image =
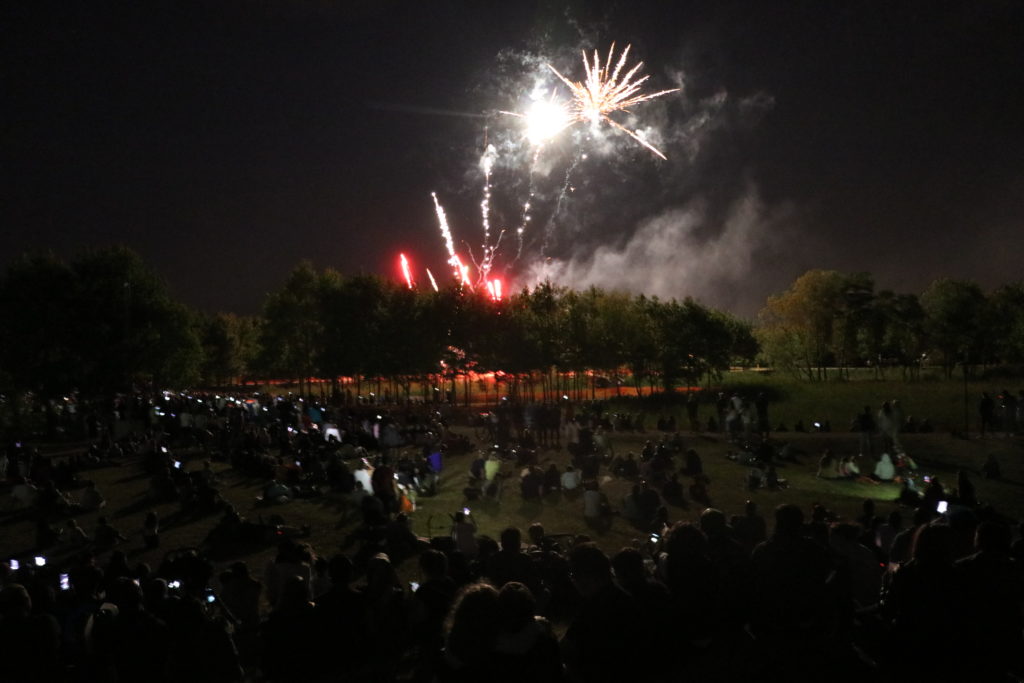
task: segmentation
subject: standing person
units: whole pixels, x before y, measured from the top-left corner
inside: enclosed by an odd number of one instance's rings
[[[759,392],[755,400],[755,404],[757,417],[757,430],[759,435],[763,438],[769,438],[771,430],[768,409],[768,402],[767,398],[763,392]]]
[[[891,400],[892,422],[892,427],[891,436],[893,443],[893,448],[895,453],[905,453],[899,439],[900,433],[903,427],[905,417],[902,407],[897,399]]]
[[[476,536],[477,527],[471,518],[471,514],[468,507],[454,514],[451,535],[457,550],[463,553],[467,558],[475,558],[479,550]]]
[[[963,578],[954,568],[954,533],[949,525],[924,525],[915,535],[912,560],[900,565],[895,572],[885,599],[885,610],[892,620],[892,643],[899,643],[893,658],[898,680],[936,681],[941,680],[983,680],[966,675],[968,671],[961,671],[959,676],[950,668],[967,663],[963,657],[904,657],[904,652],[962,652],[965,644],[965,614]]]
[[[859,433],[859,457],[872,456],[872,438],[876,428],[875,420],[872,415],[870,406],[864,406],[863,411],[857,415],[854,421],[854,429]]]
[[[994,428],[995,422],[995,403],[991,396],[986,392],[982,392],[982,396],[979,403],[980,427],[980,435],[983,439],[986,433],[986,430],[990,430]]]
[[[691,433],[698,433],[701,431],[699,417],[699,402],[696,391],[690,391],[686,403],[686,410]]]
[[[155,549],[159,547],[159,520],[156,512],[151,510],[147,514],[143,523],[142,534],[146,550]]]
[[[877,417],[877,428],[882,437],[882,448],[883,452],[894,452],[894,439],[893,437],[894,429],[892,408],[889,402],[885,400],[879,410]]]
[[[770,654],[769,669],[781,673],[797,661],[812,661],[816,654],[822,652],[828,641],[828,626],[833,617],[828,583],[833,567],[826,549],[803,535],[804,517],[800,508],[784,503],[775,510],[775,530],[770,538],[756,547],[751,557],[751,629]]]
[[[616,681],[643,680],[651,657],[645,654],[630,656],[645,651],[645,644],[639,641],[640,630],[637,626],[641,617],[636,602],[613,581],[611,561],[594,543],[584,543],[573,549],[569,556],[570,575],[583,600],[576,617],[569,625],[560,643],[568,681]]]
[[[978,526],[975,537],[975,553],[956,562],[954,568],[963,583],[965,612],[962,616],[971,627],[963,632],[972,664],[974,680],[985,681],[1005,680],[1007,672],[1019,666],[1019,654],[1023,645],[1021,635],[1023,626],[1020,607],[1024,600],[1024,587],[1019,570],[1010,555],[1011,533],[1009,527],[989,520]]]
[[[97,524],[94,536],[94,542],[97,548],[102,549],[108,549],[116,544],[127,540],[118,530],[109,523],[106,517],[101,516],[97,520]]]
[[[1000,405],[1002,413],[1001,417],[1003,430],[1006,436],[1012,436],[1016,431],[1017,407],[1017,399],[1010,390],[1004,389],[1000,396],[1001,401]]]
[[[1024,424],[1024,389],[1018,391],[1018,397],[1016,401],[1016,423],[1018,428]]]
[[[720,392],[716,404],[716,408],[718,420],[718,431],[724,431],[725,429],[727,413],[729,408],[730,402],[724,392]]]

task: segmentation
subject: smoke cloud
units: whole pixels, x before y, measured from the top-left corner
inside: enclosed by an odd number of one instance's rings
[[[760,198],[756,187],[748,183],[742,196],[735,200],[721,223],[711,226],[706,201],[700,198],[642,221],[623,245],[604,245],[582,250],[564,259],[552,258],[534,265],[529,273],[533,282],[548,281],[578,289],[597,287],[669,298],[693,297],[707,304],[750,316],[762,304],[764,294],[760,287],[751,287],[750,276],[762,261],[774,256],[774,246],[784,237],[794,212],[790,206],[767,207]]]

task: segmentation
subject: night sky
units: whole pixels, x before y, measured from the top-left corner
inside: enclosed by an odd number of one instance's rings
[[[446,267],[429,192],[437,190],[459,239],[478,240],[480,185],[477,163],[485,142],[512,141],[518,121],[495,111],[522,108],[532,68],[547,60],[580,79],[579,49],[631,43],[655,90],[683,85],[683,91],[636,109],[634,124],[655,130],[669,161],[661,161],[620,135],[589,142],[577,130],[549,149],[535,178],[539,224],[547,221],[570,159],[584,152],[543,247],[537,231],[529,233],[523,257],[506,274],[523,283],[544,256],[555,279],[573,286],[601,285],[676,297],[690,295],[747,316],[809,267],[874,272],[879,286],[918,292],[938,276],[972,278],[989,287],[1021,278],[1024,241],[1024,3],[1014,1],[916,2],[846,1],[738,2],[425,2],[280,0],[259,2],[5,3],[0,13],[4,67],[1,264],[32,248],[70,255],[85,247],[125,244],[139,251],[185,302],[203,309],[253,313],[302,258],[344,272],[396,275],[398,251],[440,274]],[[514,225],[529,176],[510,154],[494,180],[495,224]]]

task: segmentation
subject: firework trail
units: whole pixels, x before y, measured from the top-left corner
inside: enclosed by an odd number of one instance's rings
[[[439,291],[438,285],[431,271],[427,267],[426,272],[432,287],[435,292]]]
[[[551,239],[556,218],[559,214],[565,198],[570,188],[570,183],[572,174],[582,159],[587,159],[586,154],[581,154],[577,153],[569,167],[567,168],[562,186],[556,200],[554,208],[545,225],[541,250],[541,257],[545,255]]]
[[[414,289],[414,286],[408,260],[405,254],[401,252],[400,257],[401,267],[403,274],[405,280],[409,289]]]
[[[444,210],[440,204],[436,194],[432,192],[431,195],[433,199],[440,228],[449,257],[448,263],[453,267],[455,274],[463,285],[469,284],[468,271],[468,267],[464,265],[456,253],[452,236]]]
[[[515,257],[512,262],[517,262],[521,256],[524,244],[524,234],[527,226],[531,219],[531,210],[532,202],[536,193],[535,174],[535,169],[540,154],[544,144],[539,144],[535,150],[533,156],[530,166],[528,184],[528,196],[523,206],[521,223],[516,232],[517,240],[517,252]]]
[[[481,164],[484,174],[483,198],[481,202],[481,217],[484,234],[484,239],[482,247],[482,258],[477,265],[481,279],[486,279],[489,275],[501,236],[500,232],[496,243],[492,245],[490,241],[491,228],[490,223],[491,177],[492,168],[497,156],[497,149],[492,145],[486,144],[484,155],[481,159]]]

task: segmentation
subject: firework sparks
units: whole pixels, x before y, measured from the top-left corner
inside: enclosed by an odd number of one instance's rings
[[[500,279],[495,279],[486,281],[486,289],[492,300],[499,301],[502,299],[502,284]]]
[[[552,98],[546,101],[541,100],[535,101],[525,115],[527,139],[533,144],[540,146],[574,123],[574,119],[564,104],[556,101],[552,92]]]
[[[461,259],[456,254],[454,257],[454,266],[458,277],[462,286],[469,286],[471,285],[469,277],[469,266],[462,263]]]
[[[570,80],[550,64],[545,65],[570,91],[571,99],[562,102],[554,88],[535,88],[530,95],[531,105],[522,113],[504,111],[500,113],[523,119],[526,139],[533,145],[526,198],[521,204],[521,219],[518,227],[509,226],[507,232],[516,236],[517,248],[506,268],[516,263],[523,254],[527,229],[533,221],[533,210],[538,191],[535,185],[535,173],[540,155],[547,144],[564,130],[581,123],[596,129],[603,123],[627,135],[663,160],[667,157],[649,141],[642,130],[633,130],[612,117],[618,112],[630,113],[634,106],[679,91],[675,88],[647,93],[642,88],[651,77],[642,73],[643,62],[629,65],[630,45],[616,55],[616,46],[613,42],[604,60],[598,51],[582,53],[584,77],[581,81]],[[447,256],[447,262],[460,286],[482,290],[498,302],[503,296],[501,280],[490,278],[506,229],[492,229],[492,177],[498,157],[498,147],[488,143],[486,128],[483,142],[484,150],[479,162],[483,178],[482,196],[479,204],[483,236],[482,245],[475,240],[463,241],[468,265],[458,253],[446,214],[436,194],[431,193]],[[587,156],[578,152],[568,168],[552,214],[548,216],[541,247],[542,254],[546,251],[556,215],[571,188],[570,179],[580,160]],[[415,287],[407,260],[403,253],[402,266],[406,284],[411,288]],[[428,268],[426,272],[434,291],[439,285]],[[470,279],[471,266],[474,270],[475,281]]]
[[[540,146],[565,129],[577,123],[589,123],[596,128],[602,121],[631,137],[662,159],[666,159],[665,155],[648,141],[641,132],[630,129],[611,118],[612,112],[627,112],[635,105],[678,91],[678,88],[649,93],[641,92],[642,85],[649,79],[648,75],[637,76],[644,62],[639,62],[623,74],[631,46],[627,45],[612,68],[616,44],[612,43],[607,59],[603,64],[598,52],[594,50],[592,62],[586,51],[582,52],[585,78],[582,82],[571,81],[548,63],[547,67],[571,90],[573,98],[567,106],[552,99],[545,101],[536,100],[526,114],[511,112],[504,113],[526,119],[526,134],[531,143]]]
[[[640,92],[642,85],[650,77],[646,75],[635,78],[644,63],[640,61],[619,78],[620,74],[625,67],[631,45],[625,47],[613,69],[612,64],[616,45],[612,43],[607,59],[603,66],[598,51],[594,51],[592,63],[588,58],[587,53],[583,51],[583,59],[586,76],[584,82],[574,82],[565,77],[549,64],[548,68],[572,91],[573,99],[568,108],[572,121],[589,122],[595,127],[602,121],[625,133],[661,158],[666,159],[665,155],[646,140],[640,132],[631,130],[612,119],[610,115],[618,111],[629,111],[630,107],[679,90],[678,88],[649,93]]]
[[[499,234],[498,240],[495,244],[491,245],[490,211],[491,189],[491,173],[497,154],[496,148],[488,143],[481,161],[481,165],[484,175],[483,199],[481,201],[481,215],[484,238],[482,249],[482,257],[478,267],[481,279],[486,279],[490,271],[501,235]]]
[[[405,254],[401,252],[400,259],[401,267],[405,281],[409,289],[414,289],[414,286],[408,259]]]
[[[469,285],[469,271],[468,266],[464,265],[455,251],[454,243],[450,228],[444,210],[439,201],[435,193],[431,194],[434,202],[440,228],[449,257],[448,263],[453,267],[456,277],[459,278],[462,285]]]

